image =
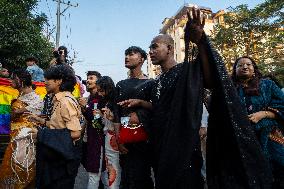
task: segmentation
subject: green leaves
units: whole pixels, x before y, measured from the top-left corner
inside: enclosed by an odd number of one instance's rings
[[[238,57],[245,55],[253,57],[258,62],[259,66],[264,74],[271,74],[276,76],[284,84],[283,76],[284,56],[284,32],[283,28],[284,24],[284,15],[283,11],[284,7],[284,0],[266,0],[265,2],[256,6],[255,8],[249,9],[247,5],[240,5],[234,8],[230,8],[228,12],[223,15],[225,24],[215,26],[215,32],[212,38],[217,48],[222,55],[230,71],[233,63]]]
[[[45,23],[47,23],[47,17],[44,13],[38,14],[34,14],[33,11],[37,5],[37,0],[0,0],[0,60],[8,69],[12,70],[18,67],[26,67],[24,60],[30,56],[35,56],[40,60],[39,65],[44,68],[48,66],[48,64],[51,59],[53,46],[45,37],[42,32]]]

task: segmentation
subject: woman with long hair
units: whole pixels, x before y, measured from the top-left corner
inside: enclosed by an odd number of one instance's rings
[[[98,104],[98,108],[94,110],[94,117],[98,117],[97,114],[101,117],[104,128],[105,138],[105,145],[106,167],[106,171],[102,173],[102,180],[106,188],[113,189],[119,189],[121,169],[119,163],[119,154],[117,142],[116,131],[117,125],[120,125],[118,118],[116,100],[115,101],[116,95],[116,91],[114,83],[111,78],[107,76],[102,76],[104,77],[99,78],[96,83],[97,87],[97,91],[101,99]]]
[[[10,188],[21,189],[30,187],[34,184],[35,176],[35,142],[32,137],[28,132],[33,128],[37,126],[37,124],[33,122],[29,121],[29,114],[25,114],[28,112],[39,115],[43,107],[43,102],[37,94],[33,91],[32,86],[32,80],[31,76],[27,71],[23,70],[15,70],[12,75],[12,86],[19,91],[20,95],[16,100],[12,101],[11,108],[11,139],[9,144],[6,150],[2,164],[0,170],[0,188]]]
[[[245,105],[250,122],[253,127],[258,138],[264,153],[270,162],[273,170],[274,180],[274,186],[272,187],[279,189],[284,187],[284,139],[283,135],[284,127],[283,129],[284,113],[284,94],[281,90],[272,80],[263,78],[255,62],[251,57],[244,56],[237,59],[234,64],[233,69],[232,79],[236,88],[242,103]]]

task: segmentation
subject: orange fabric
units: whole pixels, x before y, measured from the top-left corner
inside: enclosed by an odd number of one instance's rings
[[[13,171],[11,167],[11,162],[13,150],[14,147],[15,149],[14,143],[10,142],[7,148],[6,149],[3,161],[0,170],[1,170],[0,175],[0,188],[7,188],[8,185],[10,188],[19,189],[24,189],[31,185],[34,182],[35,178],[36,171],[35,162],[29,167],[29,171],[28,173],[21,169],[20,165],[15,165],[15,170],[17,173],[19,177],[19,179],[16,176]],[[16,131],[12,131],[11,135],[15,135],[19,132],[15,130]],[[24,182],[22,183],[18,180],[20,179],[20,180]]]
[[[0,189],[4,188],[23,189],[34,184],[35,178],[35,169],[36,169],[35,165],[35,161],[30,165],[28,169],[29,171],[27,172],[19,165],[13,162],[12,161],[12,157],[13,149],[15,149],[15,144],[14,142],[10,142],[7,148],[6,149],[5,153],[0,169]],[[14,119],[11,123],[11,141],[16,137],[19,132],[21,128],[26,127],[31,128],[35,126],[35,124],[27,120],[27,116],[25,114]],[[26,106],[27,105],[17,99],[16,101],[12,103],[11,107],[15,110]],[[18,179],[16,175],[14,172],[16,171],[19,177]],[[15,169],[13,172],[11,164]]]

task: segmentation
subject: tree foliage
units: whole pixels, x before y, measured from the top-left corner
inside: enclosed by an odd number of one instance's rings
[[[221,53],[230,71],[232,69],[232,65],[238,57],[245,55],[253,57],[259,64],[259,66],[264,74],[270,74],[275,75],[284,85],[284,27],[283,29],[284,21],[284,0],[266,0],[264,3],[260,4],[250,10],[247,5],[241,5],[229,9],[224,15],[224,23],[216,25],[212,39],[220,53]]]
[[[44,36],[42,32],[45,23],[47,23],[47,18],[45,14],[39,14],[34,11],[37,5],[38,0],[0,0],[0,60],[4,65],[10,69],[13,69],[21,67],[26,67],[24,60],[29,56],[33,56],[39,59],[40,66],[45,68],[48,64],[51,59],[52,51],[53,46]]]

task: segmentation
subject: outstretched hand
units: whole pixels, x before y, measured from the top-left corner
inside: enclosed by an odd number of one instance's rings
[[[150,110],[152,109],[152,105],[151,102],[145,101],[146,100],[136,99],[127,99],[129,100],[125,100],[117,103],[119,105],[123,107],[124,108],[128,108],[137,107],[144,108]]]
[[[123,101],[119,102],[118,101],[118,105],[119,105],[125,108],[136,107],[141,106],[141,104],[142,100],[138,99],[130,99],[126,100]]]
[[[198,9],[196,10],[193,6],[192,11],[192,15],[191,17],[190,12],[187,12],[188,20],[186,24],[186,26],[184,30],[184,36],[185,44],[189,44],[190,41],[198,45],[200,43],[203,33],[204,33],[205,17],[201,18],[203,19],[201,21],[200,9]]]

